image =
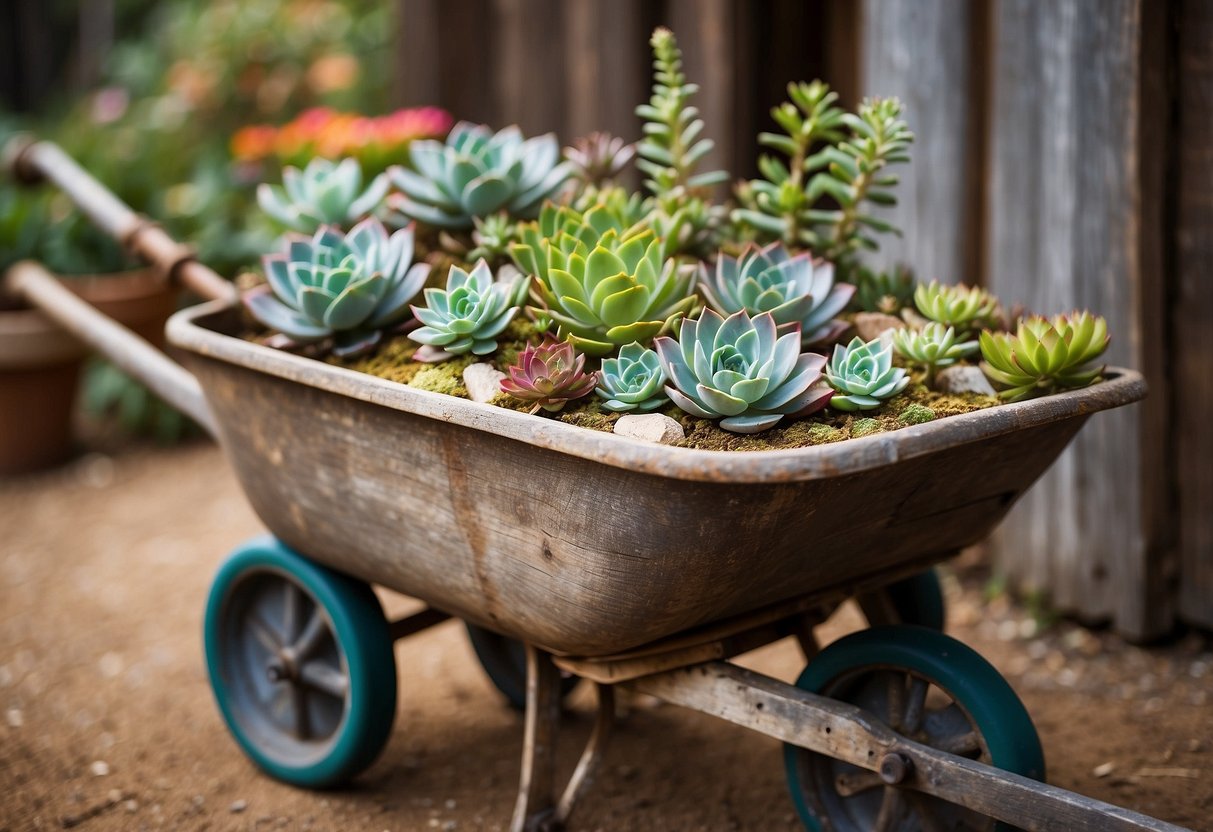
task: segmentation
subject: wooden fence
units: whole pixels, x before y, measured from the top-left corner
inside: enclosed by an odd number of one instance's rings
[[[673,27],[684,48],[688,73],[702,86],[699,104],[717,148],[713,161],[740,176],[754,172],[755,136],[788,80],[824,77],[851,103],[863,94],[900,95],[917,138],[912,169],[903,175],[900,205],[891,212],[906,235],[883,248],[883,260],[911,262],[922,277],[984,283],[1004,298],[1046,311],[1088,306],[1107,315],[1114,338],[1109,360],[1145,371],[1153,391],[1145,404],[1094,419],[1054,468],[1016,508],[991,543],[998,566],[1021,588],[1045,591],[1059,608],[1143,639],[1169,631],[1178,618],[1213,628],[1213,392],[1213,83],[1213,4],[1199,0],[819,0],[612,0],[402,0],[399,77],[402,103],[440,103],[464,117],[574,137],[596,127],[633,137],[639,128],[631,109],[648,95],[647,33],[659,22]]]

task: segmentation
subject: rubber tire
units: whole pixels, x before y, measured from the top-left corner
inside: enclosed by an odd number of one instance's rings
[[[526,709],[526,658],[525,647],[522,642],[470,623],[466,623],[467,633],[476,656],[493,685],[505,698],[510,706],[521,711]],[[561,698],[565,698],[577,687],[581,680],[578,676],[565,676],[561,683]]]
[[[938,571],[932,568],[889,585],[886,590],[902,624],[925,627],[942,632],[946,621],[946,604]]]
[[[798,688],[818,694],[826,690],[840,677],[866,668],[893,667],[916,671],[947,691],[970,715],[988,746],[993,766],[1043,782],[1046,774],[1044,757],[1038,734],[1022,702],[999,672],[975,651],[959,641],[929,628],[901,625],[863,630],[832,643],[811,661],[795,684]],[[788,787],[797,813],[807,830],[821,832],[821,826],[811,812],[801,786],[799,767],[803,748],[785,743],[784,756]],[[999,823],[994,826],[998,832],[1012,832],[1014,827]]]
[[[380,602],[368,584],[309,561],[269,535],[244,543],[223,563],[212,584],[204,620],[205,653],[212,690],[227,727],[246,755],[265,773],[290,785],[316,789],[340,786],[369,767],[381,753],[391,733],[397,702],[396,670],[392,640]],[[250,726],[245,725],[222,671],[224,611],[231,590],[253,574],[266,571],[287,575],[302,587],[326,610],[335,639],[345,655],[349,684],[345,710],[336,738],[321,757],[304,763],[283,759],[260,745]]]

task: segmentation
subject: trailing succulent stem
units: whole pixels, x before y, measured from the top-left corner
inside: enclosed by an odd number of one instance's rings
[[[767,237],[781,239],[785,244],[804,246],[837,265],[849,280],[859,251],[879,248],[873,233],[900,233],[893,225],[871,214],[869,205],[894,205],[897,200],[890,189],[898,183],[898,176],[885,172],[887,165],[909,161],[908,148],[914,138],[902,118],[902,104],[896,99],[864,99],[856,114],[847,113],[835,105],[837,97],[825,83],[789,84],[789,101],[772,110],[773,117],[785,133],[760,133],[759,142],[784,154],[787,162],[766,154],[758,162],[763,178],[750,182],[738,192],[743,206],[733,212],[734,221]]]

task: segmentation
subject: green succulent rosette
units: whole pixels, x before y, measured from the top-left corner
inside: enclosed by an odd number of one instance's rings
[[[875,409],[885,401],[901,392],[910,382],[906,369],[892,366],[893,346],[882,343],[879,338],[865,343],[862,338],[856,337],[847,346],[835,345],[831,358],[825,369],[825,378],[836,393],[828,404],[835,410],[850,412]]]
[[[928,375],[928,382],[932,381],[937,370],[949,366],[976,353],[978,349],[978,341],[960,341],[954,327],[930,321],[921,330],[899,329],[893,331],[892,339],[895,351],[908,361],[926,367]]]
[[[596,394],[605,400],[602,406],[614,412],[624,413],[633,411],[646,412],[653,411],[670,401],[663,388],[667,379],[657,352],[636,342],[623,346],[617,357],[602,360]]]
[[[786,417],[803,417],[824,408],[834,391],[820,382],[824,356],[801,352],[801,336],[797,328],[780,336],[770,312],[751,317],[744,309],[724,318],[711,309],[705,309],[698,320],[682,320],[677,339],[667,336],[656,339],[656,349],[670,383],[666,388],[667,395],[683,411],[704,419],[719,419],[720,428],[739,433],[755,433],[775,426]]]
[[[497,338],[516,314],[526,292],[526,281],[512,268],[497,281],[486,261],[481,259],[469,273],[457,265],[450,268],[445,289],[429,288],[424,290],[426,306],[412,306],[414,316],[424,325],[408,333],[408,338],[423,345],[414,355],[417,360],[428,362],[442,361],[461,354],[487,355],[497,350]]]
[[[980,346],[984,360],[980,367],[991,380],[1004,389],[999,392],[1000,399],[1017,401],[1066,389],[1084,387],[1099,379],[1105,367],[1093,363],[1105,351],[1110,340],[1105,319],[1084,311],[1047,319],[1039,316],[1020,320],[1016,334],[985,331],[980,335]]]
[[[389,187],[388,176],[380,174],[364,188],[361,166],[354,158],[347,158],[338,163],[315,157],[302,171],[289,165],[283,171],[283,186],[261,184],[257,191],[258,204],[270,216],[288,229],[309,234],[326,225],[346,227],[372,214],[386,194]]]
[[[999,303],[997,298],[982,288],[966,286],[962,284],[948,285],[933,281],[929,284],[919,284],[914,291],[914,303],[920,314],[932,321],[948,326],[954,326],[958,332],[963,334],[986,325],[997,314]]]

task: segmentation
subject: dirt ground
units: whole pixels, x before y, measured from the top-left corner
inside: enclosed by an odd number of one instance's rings
[[[0,485],[0,830],[78,828],[86,830],[503,830],[514,802],[522,718],[504,705],[481,673],[458,623],[449,623],[398,645],[400,702],[394,733],[382,758],[352,789],[312,794],[277,784],[253,770],[227,734],[210,695],[201,654],[201,613],[210,578],[227,551],[261,530],[218,449],[202,443],[171,450],[137,449],[114,456],[93,454],[57,471]],[[979,650],[1009,678],[1033,715],[1044,742],[1052,783],[1199,830],[1213,830],[1213,644],[1192,633],[1147,650],[1066,623],[1043,629],[1023,609],[1000,597],[986,604],[980,568],[962,563],[947,578],[951,633]],[[785,787],[779,746],[768,739],[680,709],[635,701],[622,721],[603,774],[576,817],[577,830],[792,830],[798,828]],[[781,643],[748,656],[744,663],[789,681],[802,667],[796,647]],[[590,726],[592,694],[580,689],[573,697],[564,752],[569,769]],[[827,642],[862,623],[855,611],[846,608],[818,632]]]

